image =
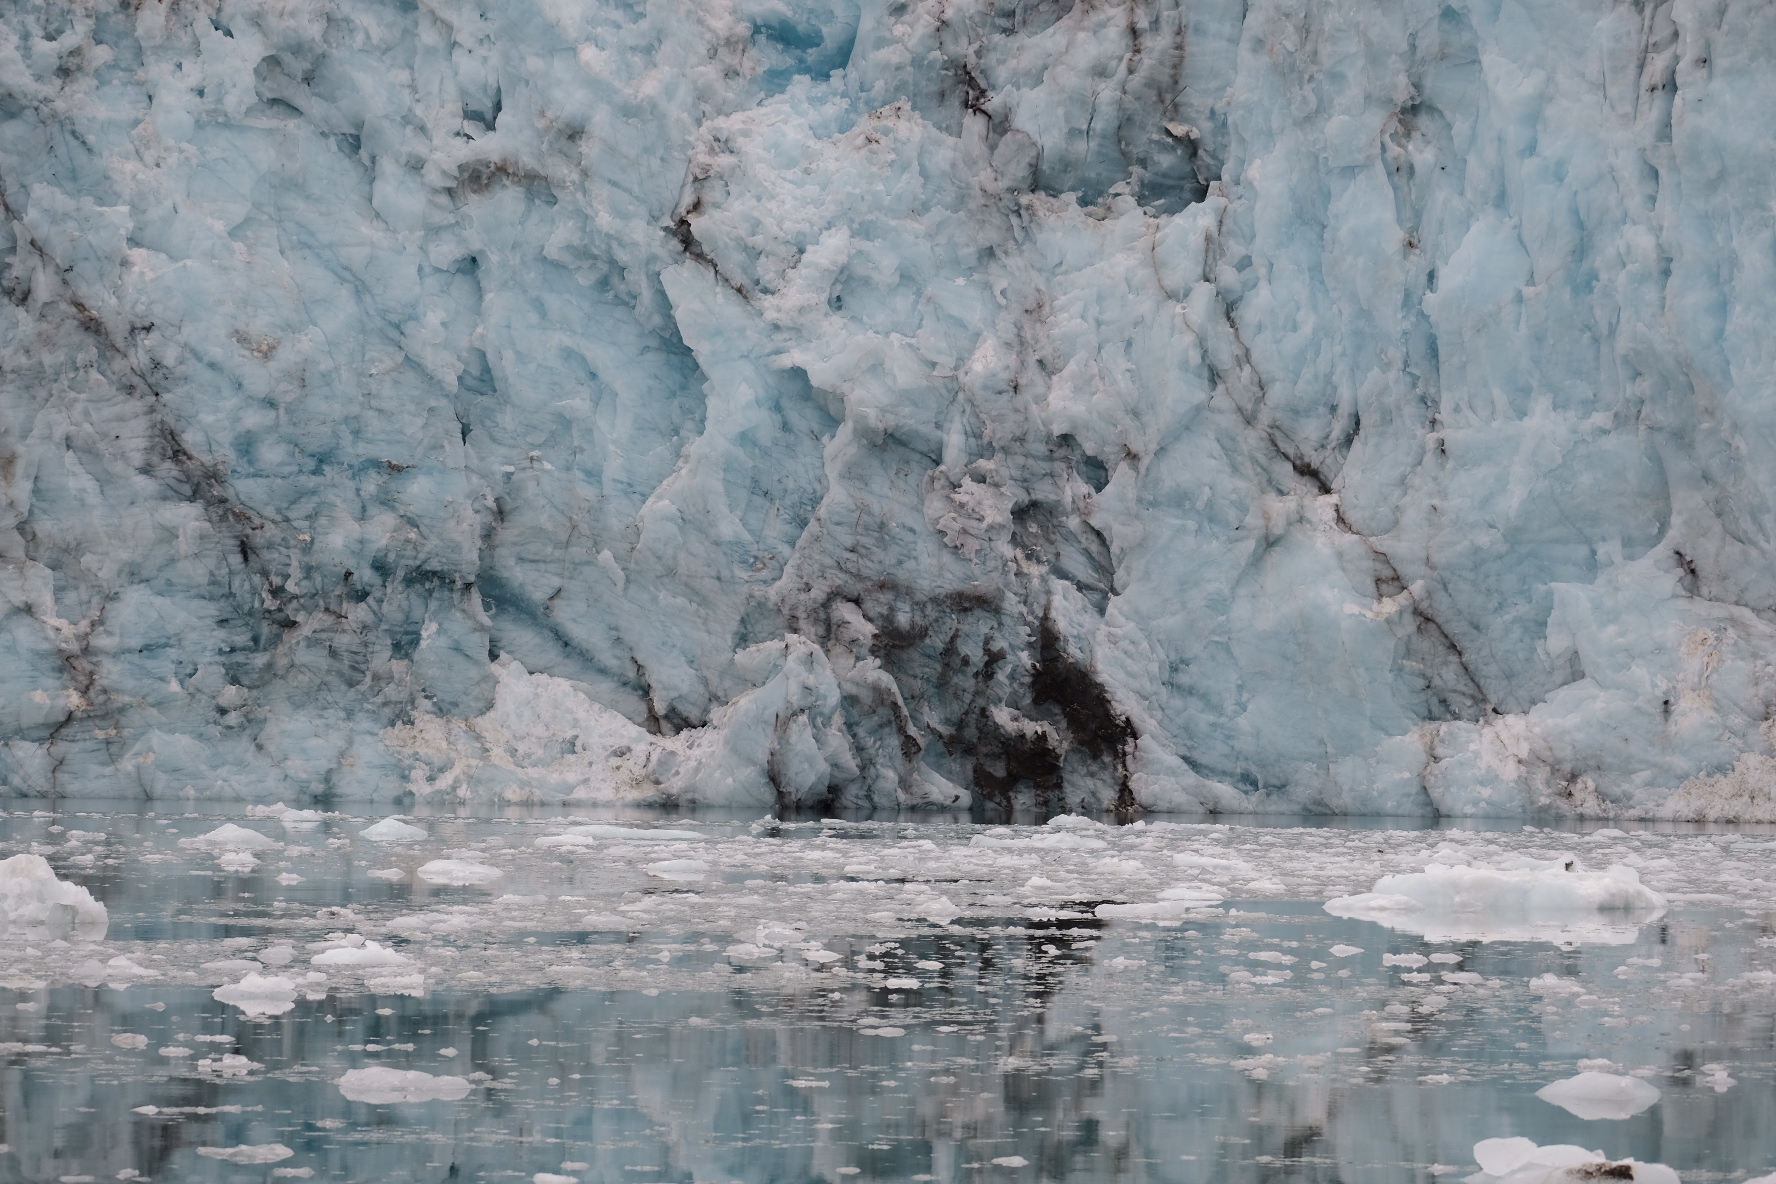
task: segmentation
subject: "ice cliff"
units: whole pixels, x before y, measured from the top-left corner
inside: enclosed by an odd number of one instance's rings
[[[1776,8],[1756,0],[895,0],[16,0],[0,9],[0,780],[15,794],[344,800],[417,794],[846,806],[1007,801],[1174,810],[1743,817],[1776,816],[1776,209]]]

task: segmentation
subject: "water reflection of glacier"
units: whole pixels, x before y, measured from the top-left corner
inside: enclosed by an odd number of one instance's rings
[[[1513,941],[1427,941],[1321,911],[1318,899],[1244,899],[1234,884],[1224,909],[1169,926],[1092,917],[1090,888],[1135,898],[1139,874],[1105,860],[1161,866],[1128,830],[1101,832],[1108,847],[1018,867],[1019,880],[1073,878],[1047,909],[979,904],[1006,887],[987,864],[945,865],[978,856],[966,827],[795,831],[746,841],[751,880],[692,886],[618,874],[622,851],[539,866],[533,837],[553,832],[490,819],[427,823],[439,841],[404,858],[411,863],[465,850],[505,869],[507,893],[366,879],[394,859],[351,838],[362,823],[327,825],[286,855],[305,880],[277,886],[272,856],[250,875],[219,874],[209,855],[179,855],[166,824],[129,815],[87,822],[119,837],[90,865],[73,864],[43,821],[13,820],[12,842],[45,846],[61,874],[82,876],[112,912],[112,944],[165,971],[163,981],[116,988],[52,981],[37,989],[21,950],[0,954],[12,1006],[0,1011],[2,1181],[135,1172],[160,1180],[225,1181],[312,1170],[314,1179],[367,1181],[528,1180],[541,1171],[604,1184],[886,1180],[1419,1181],[1433,1164],[1469,1167],[1477,1140],[1511,1134],[1718,1173],[1765,1168],[1763,1135],[1775,1120],[1769,956],[1761,917],[1717,905],[1678,908],[1625,946],[1564,948]],[[240,972],[200,970],[266,946],[280,898],[318,940],[317,908],[353,908],[364,929],[408,952],[432,982],[422,996],[376,994],[339,977],[283,1015],[254,1019],[211,997],[215,984]],[[858,920],[849,932],[822,920],[817,901],[852,891],[836,876],[781,871],[796,861],[889,869],[916,850],[957,912],[949,923]],[[1603,1130],[1533,1096],[1590,1057],[1652,1072],[1660,1103]],[[390,1105],[350,1102],[334,1083],[348,1070],[378,1065],[468,1078],[466,1099]],[[836,960],[735,967],[722,953],[760,914],[806,920]],[[638,917],[693,901],[706,922],[648,923],[626,933],[525,924],[545,874],[581,909]],[[1218,842],[1261,875],[1288,876],[1341,836],[1223,829]],[[480,908],[476,928],[402,939],[379,924],[451,905]],[[284,1143],[292,1157],[250,1169],[197,1155],[198,1148]],[[195,1065],[224,1051],[265,1067],[226,1079]],[[1645,840],[1647,863],[1682,853],[1688,837]],[[702,856],[719,870],[728,839],[714,828]],[[1717,1089],[1713,1065],[1730,1066],[1733,1088]],[[900,973],[918,977],[918,990],[886,985]],[[114,1045],[118,1033],[144,1037],[141,1049]]]

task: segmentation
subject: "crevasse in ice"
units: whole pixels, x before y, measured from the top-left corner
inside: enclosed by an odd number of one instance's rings
[[[15,793],[346,800],[417,794],[854,806],[1013,800],[1170,809],[1771,817],[1776,582],[1772,296],[1776,8],[1719,2],[1005,0],[922,4],[811,0],[388,2],[229,0],[102,5],[20,0],[0,11],[0,638],[0,778]]]

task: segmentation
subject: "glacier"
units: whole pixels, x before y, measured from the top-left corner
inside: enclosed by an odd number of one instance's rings
[[[579,0],[128,0],[14,0],[0,15],[0,779],[13,796],[332,802],[472,798],[853,809],[907,806],[1776,820],[1776,218],[1775,7],[1741,0]]]

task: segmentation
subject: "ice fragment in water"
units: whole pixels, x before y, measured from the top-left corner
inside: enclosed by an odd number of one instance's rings
[[[374,941],[366,941],[362,946],[354,947],[344,946],[324,951],[311,957],[310,962],[317,966],[340,967],[382,967],[403,965],[409,962],[409,958]]]
[[[145,1049],[148,1043],[147,1036],[131,1033],[116,1033],[110,1039],[111,1043],[116,1047],[128,1049]]]
[[[565,832],[565,837],[593,840],[598,839],[639,842],[705,842],[710,837],[702,832],[673,829],[653,829],[638,827],[625,827],[603,824],[587,824],[572,827]]]
[[[237,983],[218,987],[211,993],[214,999],[238,1007],[248,1016],[269,1016],[282,1014],[294,1008],[295,986],[289,979],[279,976],[263,976],[253,973],[249,973]]]
[[[244,1145],[226,1149],[206,1147],[196,1148],[199,1155],[243,1165],[273,1163],[292,1157],[294,1153],[291,1148],[279,1143],[259,1145]]]
[[[1369,893],[1336,898],[1324,904],[1325,911],[1337,916],[1365,919],[1433,940],[1543,940],[1565,945],[1586,942],[1625,944],[1636,940],[1637,925],[1659,919],[1667,908],[1664,898],[1642,885],[1634,869],[1618,864],[1603,872],[1587,872],[1568,859],[1542,861],[1518,858],[1496,868],[1430,863],[1424,872],[1381,877]]]
[[[645,870],[649,876],[676,881],[701,881],[709,868],[708,864],[700,860],[688,859],[676,859],[647,864]]]
[[[43,856],[22,853],[0,861],[0,936],[23,940],[51,940],[71,936],[93,941],[103,937],[108,921],[107,911],[86,888],[59,879]]]
[[[197,1069],[201,1072],[213,1072],[225,1077],[244,1076],[255,1070],[264,1068],[264,1064],[252,1061],[244,1055],[232,1054],[224,1054],[218,1059],[204,1058],[197,1061]]]
[[[1538,1090],[1536,1096],[1586,1120],[1626,1119],[1647,1109],[1660,1100],[1660,1091],[1640,1078],[1587,1070],[1575,1076],[1555,1082]]]
[[[421,840],[428,837],[428,832],[422,828],[408,824],[395,816],[389,816],[378,822],[359,831],[360,836],[379,842],[401,842]]]
[[[226,823],[203,835],[180,839],[179,846],[183,848],[209,848],[221,851],[246,851],[263,850],[282,846],[279,842],[257,831],[231,823]]]
[[[471,1088],[469,1081],[457,1076],[436,1076],[415,1070],[405,1071],[381,1067],[352,1069],[336,1080],[340,1093],[349,1100],[377,1104],[411,1103],[438,1100],[458,1100],[467,1096]]]
[[[1579,1184],[1580,1180],[1623,1179],[1642,1184],[1681,1184],[1677,1173],[1664,1165],[1639,1163],[1631,1159],[1612,1163],[1602,1153],[1571,1145],[1538,1146],[1526,1137],[1485,1139],[1474,1146],[1474,1156],[1483,1171],[1467,1179],[1475,1184]]]
[[[453,859],[442,859],[426,862],[416,872],[417,878],[433,884],[456,886],[476,886],[488,884],[502,878],[504,874],[500,869],[477,863]]]

